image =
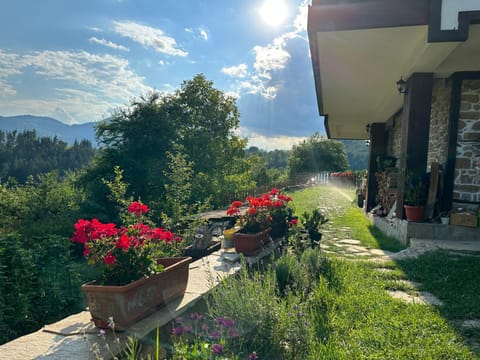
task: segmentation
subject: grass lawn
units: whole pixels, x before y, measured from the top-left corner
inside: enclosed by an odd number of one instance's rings
[[[328,321],[330,330],[328,340],[317,348],[325,358],[414,359],[479,359],[480,329],[461,327],[462,320],[480,319],[480,254],[454,254],[444,251],[429,252],[418,258],[380,264],[365,262],[352,262],[329,256],[332,266],[331,272],[335,290],[331,305],[332,311]],[[339,193],[338,189],[324,186],[310,188],[293,193],[296,209],[311,210],[316,207],[323,209],[329,218],[328,230],[338,234],[341,229],[350,228],[350,236],[361,241],[364,246],[393,251],[398,251],[404,248],[399,242],[384,235],[372,225],[358,207]],[[388,296],[386,290],[415,291],[398,280],[410,280],[420,283],[420,290],[430,292],[444,303],[440,307],[403,303]],[[388,268],[385,272],[378,271],[377,267]],[[350,191],[352,199],[354,194]]]
[[[326,186],[318,186],[309,188],[292,193],[294,200],[296,214],[300,215],[305,211],[310,211],[318,207],[322,209],[330,220],[328,224],[329,230],[348,227],[351,228],[353,238],[361,241],[364,246],[396,252],[406,247],[395,239],[387,236],[382,233],[374,226],[370,222],[366,216],[362,213],[362,209],[358,208],[355,201],[346,198],[354,199],[355,193],[353,189],[342,189]]]

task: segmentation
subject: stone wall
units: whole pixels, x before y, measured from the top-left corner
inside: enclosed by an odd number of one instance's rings
[[[448,131],[449,113],[451,90],[451,84],[443,79],[435,79],[434,81],[432,93],[432,103],[430,120],[429,139],[427,166],[434,162],[441,164],[445,163],[447,159],[448,143]]]
[[[397,158],[397,167],[398,165],[398,159],[400,158],[401,150],[400,152],[401,134],[401,122],[403,117],[403,113],[404,112],[400,111],[392,117],[391,122],[390,120],[391,125],[389,128],[389,135],[387,147],[387,154],[393,156]]]
[[[480,80],[463,80],[462,87],[460,110],[458,126],[458,138],[456,156],[454,186],[453,200],[480,203]]]

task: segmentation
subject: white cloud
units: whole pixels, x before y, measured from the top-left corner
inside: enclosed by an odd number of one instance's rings
[[[199,36],[205,40],[208,40],[208,34],[207,30],[203,27],[200,27],[196,29],[192,28],[185,28],[185,31],[191,34],[195,34],[194,35],[198,33],[198,37]]]
[[[255,60],[254,67],[257,71],[260,76],[270,79],[271,77],[270,72],[276,70],[283,69],[290,57],[290,54],[279,44],[270,44],[264,47],[259,46],[255,46],[253,50],[255,55]]]
[[[245,78],[247,75],[247,65],[245,64],[241,64],[237,66],[225,67],[221,69],[222,73],[226,74],[233,77],[241,78]]]
[[[100,44],[101,45],[114,49],[124,51],[130,51],[129,48],[125,47],[125,46],[114,43],[110,41],[108,41],[102,38],[103,39],[99,39],[95,37],[92,37],[88,40],[92,43]]]
[[[15,54],[5,52],[0,49],[0,98],[15,95],[16,91],[14,87],[7,81],[9,76],[17,75],[21,73],[20,67],[18,65],[18,56]]]
[[[183,57],[188,55],[188,53],[178,48],[175,39],[165,34],[162,30],[155,28],[143,25],[130,21],[113,21],[114,31],[121,35],[141,44],[147,47],[150,47],[161,53],[174,56],[181,56]]]
[[[308,8],[309,4],[309,0],[304,0],[300,6],[299,7],[299,12],[294,20],[295,32],[299,33],[302,32],[306,32],[307,28]]]
[[[96,27],[87,27],[87,29],[88,29],[95,32],[101,32],[104,31],[100,28]]]
[[[254,70],[250,75],[245,72],[240,72],[242,64],[240,65],[222,68],[222,72],[231,76],[240,77],[245,80],[236,83],[238,93],[259,94],[268,99],[274,99],[279,89],[279,83],[273,81],[273,76],[274,72],[284,69],[287,65],[291,57],[290,53],[286,49],[288,41],[297,38],[307,39],[302,35],[306,30],[307,22],[308,0],[304,0],[298,8],[298,12],[292,25],[294,30],[283,34],[273,39],[271,43],[264,46],[257,45],[253,47],[252,51],[255,58],[253,66]],[[237,72],[245,76],[234,76]]]
[[[2,100],[0,96],[0,107],[4,113],[18,114],[18,112],[49,116],[61,116],[59,120],[81,122],[97,120],[108,113],[112,108],[124,105],[131,99],[153,89],[144,84],[144,79],[132,71],[127,60],[110,55],[97,55],[82,51],[78,52],[60,51],[33,52],[23,55],[0,52],[0,85],[6,85],[10,90]],[[23,76],[23,71],[28,68],[42,81],[48,80],[49,84],[54,85],[53,89],[45,91],[43,99],[32,99],[20,93],[7,82],[9,75]]]
[[[200,35],[204,40],[208,40],[208,35],[207,31],[203,28],[200,28],[199,31],[200,31]]]
[[[265,136],[248,130],[248,129],[240,127],[236,132],[238,136],[244,137],[248,138],[248,146],[255,146],[262,149],[270,151],[275,149],[284,150],[290,150],[292,146],[297,145],[301,142],[307,139],[307,137],[280,136]]]

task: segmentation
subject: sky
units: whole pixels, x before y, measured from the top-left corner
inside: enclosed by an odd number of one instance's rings
[[[132,100],[152,90],[169,93],[180,87],[182,83],[201,73],[214,83],[214,87],[236,97],[240,115],[239,135],[249,139],[248,145],[270,150],[290,148],[315,132],[324,133],[323,120],[318,114],[311,61],[306,30],[308,0],[31,0],[1,0],[0,5],[0,115],[6,116],[27,114],[52,117],[68,124],[82,123],[101,120],[109,116],[115,108],[127,106]]]

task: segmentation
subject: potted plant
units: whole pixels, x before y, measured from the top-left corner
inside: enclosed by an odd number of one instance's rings
[[[291,207],[292,197],[288,196],[277,189],[273,188],[268,195],[270,199],[271,203],[270,212],[272,219],[271,229],[270,236],[274,239],[286,236],[288,229],[288,222],[291,218],[292,220],[293,210]],[[265,194],[263,198],[268,198]]]
[[[449,213],[448,211],[444,211],[440,213],[440,218],[441,224],[446,225],[448,225],[450,220],[449,217]]]
[[[147,217],[148,207],[140,202],[132,202],[122,215],[123,223],[119,228],[113,223],[103,223],[96,219],[89,220],[79,219],[75,225],[75,231],[70,241],[84,245],[84,254],[89,264],[97,269],[98,279],[82,286],[92,319],[97,327],[106,328],[112,317],[117,329],[123,329],[154,311],[157,307],[165,304],[174,298],[182,295],[185,291],[188,278],[188,267],[191,257],[173,257],[182,251],[178,244],[182,240],[169,230],[154,226]]]
[[[271,224],[272,218],[270,212],[272,205],[270,198],[268,195],[255,198],[251,196],[246,197],[248,208],[242,213],[240,209],[244,202],[239,201],[234,201],[227,210],[227,215],[236,216],[238,225],[240,229],[232,235],[236,251],[248,256],[255,254],[270,241],[270,237],[269,233],[271,229]]]
[[[423,173],[421,174],[408,174],[405,189],[404,203],[405,213],[407,221],[420,222],[424,221],[424,217],[425,205],[427,200],[428,182],[427,173]]]
[[[322,235],[321,230],[321,226],[329,221],[324,214],[318,209],[315,209],[311,212],[303,212],[302,216],[304,220],[303,225],[305,229],[308,233],[311,243],[311,247],[313,248],[318,245],[321,239]]]

